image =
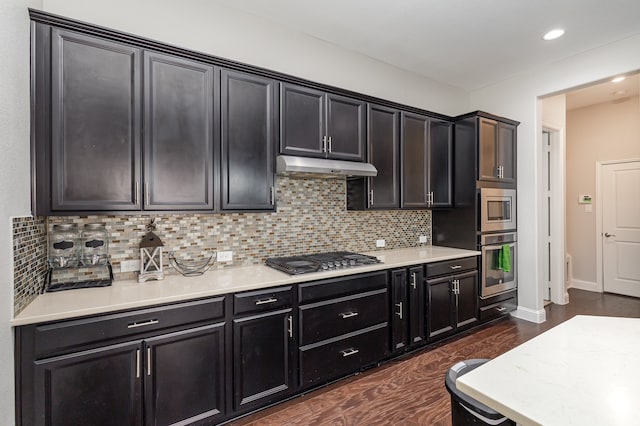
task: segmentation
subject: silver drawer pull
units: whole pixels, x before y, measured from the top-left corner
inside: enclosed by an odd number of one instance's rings
[[[344,350],[340,351],[343,357],[347,357],[358,353],[359,351],[359,350],[351,348],[352,349]]]
[[[448,267],[452,270],[462,269],[461,268],[463,267],[460,265],[455,265]]]
[[[503,307],[496,307],[496,311],[500,312],[504,312],[507,308]]]
[[[140,322],[134,322],[128,325],[127,328],[131,329],[134,328],[146,326],[156,324],[160,321],[156,319],[151,319],[151,320]]]
[[[277,302],[277,298],[271,297],[267,299],[257,300],[255,303],[255,305],[260,305],[273,303]]]
[[[347,313],[343,313],[339,314],[342,318],[343,319],[344,319],[357,316],[360,314],[357,312],[351,312]]]

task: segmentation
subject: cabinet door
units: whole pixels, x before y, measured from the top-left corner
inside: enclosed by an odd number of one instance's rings
[[[225,399],[224,372],[225,361],[224,352],[225,323],[220,323],[169,334],[145,340],[145,358],[143,375],[145,379],[145,425],[190,424],[197,421],[213,422],[223,415]]]
[[[499,164],[502,168],[502,175],[501,180],[502,182],[515,184],[516,180],[516,127],[510,124],[504,123],[499,123],[498,128],[498,160]]]
[[[368,178],[368,208],[381,209],[398,208],[400,195],[399,174],[400,163],[399,158],[400,145],[399,140],[399,123],[400,111],[376,105],[369,104],[368,111],[368,130],[367,134],[368,146],[368,161],[374,165],[378,172],[377,176]]]
[[[233,388],[234,400],[234,409],[243,411],[265,405],[285,396],[292,387],[292,375],[293,371],[291,363],[293,345],[290,343],[293,335],[292,324],[292,309],[285,309],[233,320],[234,364]]]
[[[125,343],[66,355],[35,362],[35,388],[34,393],[35,413],[34,424],[52,426],[85,425],[107,426],[116,425],[128,425],[135,426],[141,424],[142,419],[141,382],[141,345],[137,343]]]
[[[413,267],[408,270],[408,294],[409,332],[409,344],[418,344],[425,341],[425,309],[426,301],[424,291],[424,270],[422,266]]]
[[[428,207],[428,181],[427,177],[428,157],[428,143],[429,121],[425,116],[402,112],[401,145],[401,174],[402,178],[401,183],[402,192],[401,199],[401,206],[404,208],[424,208]]]
[[[53,29],[51,44],[51,205],[52,211],[136,210],[140,208],[138,192],[140,177],[140,139],[141,131],[140,106],[140,53],[139,49],[59,29]]]
[[[406,314],[408,310],[407,301],[407,275],[405,269],[391,271],[391,297],[392,303],[391,310],[392,316],[390,320],[391,324],[391,338],[392,342],[391,351],[398,351],[406,348],[409,342],[407,322],[408,320]]]
[[[145,111],[144,162],[145,166],[144,199],[144,209],[164,210],[213,209],[214,120],[213,102],[214,96],[214,68],[209,65],[157,53],[145,52],[145,79]]]
[[[276,81],[233,71],[223,70],[221,79],[222,121],[222,139],[221,150],[222,154],[221,171],[222,178],[221,205],[222,210],[229,209],[273,210],[275,206],[273,152],[276,135],[277,117]]]
[[[452,127],[451,123],[434,120],[430,124],[429,151],[429,163],[428,167],[429,187],[432,197],[430,207],[452,207],[452,170],[453,148]]]
[[[455,312],[455,296],[452,289],[452,280],[451,276],[427,281],[427,290],[428,294],[427,307],[427,335],[429,339],[432,339],[446,335],[454,329],[456,322],[454,318]]]
[[[479,173],[478,180],[498,181],[498,134],[498,122],[484,118],[479,118]]]
[[[457,275],[453,278],[458,281],[459,294],[457,296],[457,316],[457,327],[461,327],[468,326],[478,321],[478,274],[476,270],[468,273]]]
[[[299,86],[283,83],[281,84],[280,105],[280,154],[295,155],[311,157],[325,157],[325,146],[322,140],[325,135],[324,108],[325,97],[323,92]]]
[[[365,147],[366,131],[365,122],[366,106],[365,102],[350,98],[331,94],[327,94],[326,97],[327,138],[327,156],[330,158],[357,161],[365,161]]]

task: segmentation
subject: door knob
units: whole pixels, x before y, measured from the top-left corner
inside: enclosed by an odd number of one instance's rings
[[[608,238],[609,237],[613,237],[617,236],[615,234],[611,234],[607,232],[603,235]]]

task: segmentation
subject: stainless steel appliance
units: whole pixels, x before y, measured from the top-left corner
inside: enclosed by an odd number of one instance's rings
[[[365,255],[351,252],[341,251],[298,256],[269,258],[265,260],[266,265],[292,275],[349,268],[373,264],[382,263],[379,259],[374,256]]]
[[[480,188],[480,233],[513,230],[516,229],[516,189],[487,188]]]
[[[484,299],[500,293],[508,291],[517,287],[517,235],[514,231],[509,233],[489,234],[480,236],[481,266],[481,282],[480,297]]]

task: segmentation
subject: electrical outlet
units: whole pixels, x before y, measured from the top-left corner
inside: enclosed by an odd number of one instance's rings
[[[122,260],[120,264],[120,272],[124,273],[125,272],[134,272],[139,271],[140,265],[140,264],[139,260]]]
[[[233,252],[231,251],[219,251],[217,254],[217,259],[215,260],[222,262],[231,262],[233,257]]]
[[[384,239],[380,239],[376,240],[376,247],[381,248],[381,247],[385,247],[386,244]]]
[[[427,236],[421,235],[419,237],[419,243],[422,244],[427,243]]]

